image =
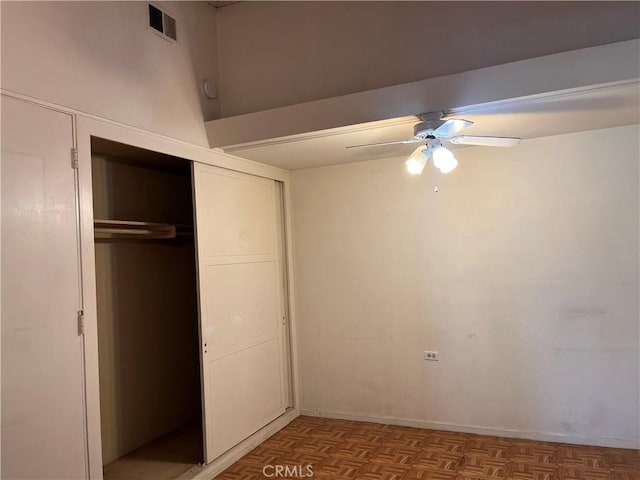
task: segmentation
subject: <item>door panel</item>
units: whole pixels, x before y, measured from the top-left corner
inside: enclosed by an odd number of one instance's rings
[[[206,257],[215,257],[227,255],[242,255],[271,254],[275,253],[275,193],[273,181],[245,174],[236,174],[219,169],[212,171],[200,169],[200,181],[205,188],[198,193],[207,207],[199,213],[198,235],[202,245],[202,254]]]
[[[278,335],[280,319],[277,298],[277,275],[275,262],[257,262],[206,266],[207,281],[205,293],[209,317],[216,319],[211,325],[210,353],[212,357],[224,356],[226,350],[241,348],[245,344],[250,345],[262,339],[269,339]]]
[[[279,222],[275,181],[195,163],[194,174],[200,301],[200,309],[206,461],[211,461],[283,413],[287,404],[283,321],[282,260],[279,245]]]
[[[2,138],[1,183],[2,223],[1,227],[2,363],[2,477],[14,479],[77,479],[86,477],[86,458],[84,425],[82,339],[78,333],[77,312],[80,307],[77,233],[74,171],[71,167],[72,119],[69,115],[2,96]]]
[[[282,370],[282,355],[279,338],[274,338],[223,357],[211,362],[210,383],[213,412],[213,443],[212,448],[215,453],[222,453],[232,447],[257,430],[284,412],[283,405],[283,391],[280,378]]]

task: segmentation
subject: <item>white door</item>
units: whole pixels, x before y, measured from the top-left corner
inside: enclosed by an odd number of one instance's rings
[[[87,476],[84,424],[82,338],[78,333],[77,312],[80,307],[78,253],[74,171],[71,164],[72,134],[72,116],[11,98],[2,96],[1,219],[1,359],[2,363],[1,396],[1,465],[2,479],[79,479]]]
[[[194,177],[200,307],[200,315],[206,462],[211,461],[283,413],[287,407],[282,277],[278,206],[275,181],[201,164],[194,163]]]

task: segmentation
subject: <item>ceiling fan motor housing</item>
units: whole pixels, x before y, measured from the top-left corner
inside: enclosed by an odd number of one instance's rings
[[[427,120],[419,123],[414,126],[414,137],[418,139],[425,139],[431,136],[433,136],[433,132],[439,127],[446,122],[443,120]]]

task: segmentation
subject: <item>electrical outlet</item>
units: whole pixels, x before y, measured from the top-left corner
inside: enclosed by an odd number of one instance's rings
[[[440,357],[439,356],[439,352],[437,351],[424,351],[424,359],[430,361],[439,361]]]

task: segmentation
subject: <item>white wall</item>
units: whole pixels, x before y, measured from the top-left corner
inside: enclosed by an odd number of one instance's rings
[[[631,2],[286,2],[241,2],[219,10],[219,53],[221,78],[222,116],[226,117],[481,68],[544,55],[640,37],[637,3]]]
[[[481,427],[519,436],[638,447],[639,425],[638,189],[640,128],[632,126],[529,140],[512,149],[467,148],[456,152],[461,164],[456,171],[440,179],[440,193],[434,194],[432,173],[413,178],[404,171],[402,159],[389,159],[297,171],[293,174],[294,235],[302,408],[313,413],[415,421],[423,425],[466,430]],[[439,350],[440,363],[423,361],[423,350]]]
[[[154,34],[146,26],[146,2],[2,2],[2,78],[2,88],[196,144],[208,146],[203,121],[218,117],[219,102],[206,99],[199,86],[205,77],[217,80],[216,9],[203,2],[158,2],[177,18],[178,26],[178,42],[173,44]]]

